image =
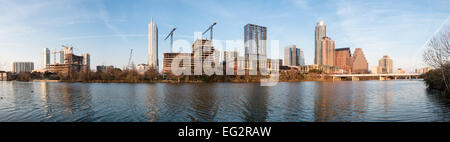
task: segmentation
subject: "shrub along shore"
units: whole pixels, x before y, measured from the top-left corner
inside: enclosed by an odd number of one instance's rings
[[[97,83],[197,83],[220,82],[245,83],[260,82],[260,80],[265,78],[269,78],[269,76],[255,75],[250,76],[238,75],[214,75],[210,76],[204,75],[192,75],[186,76],[164,75],[160,74],[155,70],[151,70],[141,73],[136,70],[125,70],[115,69],[113,70],[109,70],[105,72],[95,72],[91,71],[85,72],[76,72],[74,71],[67,74],[59,73],[56,74],[47,72],[43,73],[36,72],[30,73],[21,73],[14,77],[13,80],[22,81],[47,81],[74,82]],[[280,82],[312,81],[327,81],[332,79],[326,75],[320,72],[314,71],[307,73],[301,73],[294,70],[289,70],[280,72],[278,80]]]

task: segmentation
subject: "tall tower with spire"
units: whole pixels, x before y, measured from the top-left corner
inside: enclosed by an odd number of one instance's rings
[[[324,57],[323,58],[322,51],[325,49],[322,49],[322,41],[325,36],[326,38],[326,26],[323,20],[316,24],[315,31],[315,55],[314,64],[323,64],[324,61],[322,61]]]
[[[156,24],[153,20],[153,18],[152,18],[150,23],[148,26],[148,50],[149,56],[148,63],[149,67],[158,71],[159,71],[159,67],[158,52],[158,29]]]

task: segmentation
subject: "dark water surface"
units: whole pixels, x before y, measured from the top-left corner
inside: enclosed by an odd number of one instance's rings
[[[387,81],[297,82],[280,83],[273,87],[262,87],[257,83],[216,83],[194,84],[129,84],[71,83],[21,82],[0,82],[0,122],[25,121],[99,121],[104,122],[129,121],[134,122],[161,121],[165,122],[194,121],[218,121],[235,122],[258,121],[280,122],[318,121],[450,121],[450,98],[437,93],[428,92],[423,82],[419,80]]]

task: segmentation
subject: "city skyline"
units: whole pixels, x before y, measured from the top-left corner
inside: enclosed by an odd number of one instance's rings
[[[0,49],[3,51],[0,60],[8,65],[14,61],[33,61],[38,69],[42,68],[42,48],[54,49],[64,44],[69,44],[92,55],[91,65],[113,65],[121,68],[128,63],[128,51],[133,48],[136,52],[133,58],[136,64],[148,63],[147,41],[148,22],[152,16],[160,27],[159,36],[166,36],[172,27],[179,27],[173,38],[193,41],[193,32],[200,32],[213,21],[217,21],[221,24],[215,27],[214,38],[221,40],[244,40],[242,26],[250,23],[264,26],[269,29],[267,35],[267,40],[280,40],[280,54],[286,45],[296,45],[304,50],[306,64],[313,64],[314,58],[314,27],[316,22],[323,20],[327,23],[328,33],[336,43],[336,48],[350,47],[352,52],[357,48],[362,48],[370,66],[377,65],[379,57],[388,53],[396,63],[394,68],[402,68],[409,72],[416,68],[421,68],[423,65],[421,56],[423,44],[443,25],[447,25],[449,11],[445,6],[449,2],[441,1],[412,1],[400,2],[403,6],[392,5],[391,1],[384,1],[375,3],[354,1],[316,2],[302,1],[279,1],[256,4],[246,1],[237,3],[229,2],[209,1],[198,5],[194,2],[189,1],[165,2],[140,2],[134,1],[125,3],[106,1],[53,1],[39,2],[33,1],[21,3],[14,1],[1,1],[2,17],[0,21]],[[162,59],[162,54],[168,52],[169,42],[159,40],[159,54],[158,58]],[[271,11],[263,11],[271,7],[283,7],[283,9],[275,9]],[[245,11],[238,13],[231,10],[236,8]],[[267,57],[277,59],[284,59],[281,54],[277,57]],[[177,2],[186,3],[182,5],[172,6]],[[332,8],[321,12],[318,8]],[[424,5],[429,7],[424,10],[418,10]],[[361,12],[365,16],[354,15]],[[305,15],[300,11],[309,11]],[[250,5],[254,8],[244,9]],[[418,57],[411,60],[410,56]],[[215,11],[210,11],[211,5]],[[163,65],[161,59],[158,64]],[[169,9],[182,9],[173,11]]]

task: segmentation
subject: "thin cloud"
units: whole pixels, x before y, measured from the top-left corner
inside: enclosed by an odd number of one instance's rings
[[[106,27],[114,33],[118,35],[123,39],[121,40],[128,41],[127,37],[123,34],[122,33],[120,30],[111,24],[109,19],[109,14],[105,7],[103,3],[100,3],[99,6],[99,13],[98,15],[99,17],[103,22]]]
[[[340,1],[337,5],[336,15],[339,17],[339,25],[342,31],[340,34],[344,34],[348,42],[355,46],[353,48],[363,48],[370,65],[370,66],[374,66],[378,65],[377,61],[383,54],[388,54],[394,59],[395,67],[398,68],[404,68],[408,67],[408,70],[413,70],[414,68],[411,64],[416,65],[421,62],[420,54],[417,52],[413,52],[420,50],[420,41],[426,39],[426,36],[431,34],[436,24],[440,22],[443,14],[427,13],[417,9],[421,7],[414,6],[409,3],[405,3],[402,6],[408,7],[402,9],[397,5],[392,5],[388,2],[384,2],[350,1]],[[411,60],[410,56],[414,56],[417,57]]]

